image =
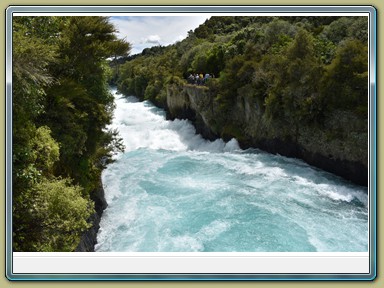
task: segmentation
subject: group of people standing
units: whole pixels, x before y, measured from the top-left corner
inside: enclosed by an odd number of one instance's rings
[[[206,84],[209,78],[214,78],[214,75],[212,74],[213,75],[206,73],[204,76],[203,73],[198,74],[198,73],[195,74],[191,73],[188,77],[187,79],[189,84],[202,85]]]

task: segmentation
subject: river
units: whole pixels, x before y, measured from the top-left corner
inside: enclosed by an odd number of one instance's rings
[[[126,147],[125,153],[116,154],[116,161],[103,170],[102,179],[108,206],[102,217],[95,250],[99,252],[261,252],[368,252],[368,204],[367,187],[357,186],[336,176],[313,167],[299,160],[266,153],[256,149],[241,150],[235,139],[226,143],[221,140],[210,142],[197,135],[191,123],[186,120],[166,121],[165,112],[146,101],[140,102],[134,97],[123,98],[114,91],[116,107],[112,128],[118,129]]]

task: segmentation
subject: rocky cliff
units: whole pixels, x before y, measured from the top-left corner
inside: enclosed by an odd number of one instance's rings
[[[167,102],[168,118],[172,119],[177,118],[188,119],[193,122],[198,133],[211,140],[220,137],[228,140],[234,137],[238,140],[242,148],[256,147],[271,153],[277,153],[289,157],[299,158],[314,166],[338,175],[357,184],[368,186],[368,156],[367,149],[368,145],[367,122],[363,123],[346,111],[336,111],[326,116],[323,125],[308,124],[298,125],[290,125],[281,121],[267,118],[263,110],[263,104],[245,93],[236,99],[235,103],[230,110],[224,112],[218,101],[214,92],[204,86],[172,84],[167,87]]]
[[[104,190],[101,181],[97,190],[96,188],[91,194],[91,199],[94,203],[95,207],[95,213],[91,216],[89,220],[92,225],[88,230],[84,232],[82,236],[79,244],[75,250],[75,252],[94,252],[94,247],[97,242],[97,235],[100,225],[99,225],[101,218],[103,212],[107,206],[107,203],[104,196]]]

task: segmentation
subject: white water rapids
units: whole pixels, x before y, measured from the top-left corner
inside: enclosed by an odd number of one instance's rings
[[[103,213],[95,251],[164,252],[182,251],[187,252],[201,251],[218,252],[264,252],[275,251],[279,252],[332,251],[343,252],[368,251],[368,207],[367,188],[354,185],[335,176],[310,166],[299,160],[273,155],[257,150],[240,150],[236,140],[225,143],[221,140],[210,142],[195,134],[195,128],[186,120],[167,121],[162,110],[147,102],[139,102],[133,97],[124,98],[115,94],[117,106],[112,127],[118,129],[126,147],[126,152],[117,155],[116,162],[109,165],[102,176],[108,208]]]

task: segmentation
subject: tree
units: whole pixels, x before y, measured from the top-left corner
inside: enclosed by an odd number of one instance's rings
[[[57,56],[57,34],[60,21],[56,18],[52,18],[51,21],[44,21],[37,17],[14,17],[13,22],[13,58],[12,75],[13,79],[12,124],[13,139],[12,156],[12,186],[14,201],[14,211],[16,215],[14,223],[14,227],[18,225],[18,220],[17,216],[21,216],[24,212],[25,208],[21,202],[26,190],[32,185],[41,179],[43,170],[45,170],[44,164],[37,162],[38,146],[36,146],[40,135],[43,131],[36,127],[41,126],[35,121],[40,115],[44,113],[45,89],[54,83],[55,79],[48,71],[49,65],[55,61]],[[56,148],[54,140],[51,141],[50,132],[46,129],[45,138],[46,144],[52,143],[55,151]],[[51,160],[57,159],[54,155]]]
[[[316,120],[320,115],[321,109],[314,106],[319,105],[320,100],[318,95],[319,85],[319,80],[323,72],[319,59],[316,57],[313,38],[305,29],[300,29],[297,33],[294,39],[283,51],[282,55],[272,55],[269,57],[264,57],[262,65],[263,69],[262,74],[265,74],[268,82],[268,96],[266,100],[266,115],[272,118],[278,118],[293,127],[298,127],[302,120],[311,121]]]
[[[113,69],[114,66],[114,74],[112,77],[112,83],[115,83],[119,75],[119,70],[120,64],[118,60],[118,58],[120,58],[127,57],[131,49],[131,47],[129,43],[124,40],[118,39],[116,39],[116,40],[110,43],[110,47],[114,54],[113,59],[110,64]]]
[[[45,179],[32,186],[28,194],[29,197],[27,214],[29,219],[29,226],[27,231],[20,231],[18,226],[17,230],[24,241],[17,242],[15,246],[17,250],[24,251],[48,252],[61,251],[73,251],[78,244],[82,232],[91,225],[87,224],[87,220],[93,212],[90,200],[83,196],[83,192],[80,186],[74,186],[66,179],[57,179],[49,180]]]
[[[51,87],[48,92],[46,112],[40,120],[46,123],[50,123],[54,136],[60,143],[65,143],[58,171],[74,179],[76,184],[81,184],[88,192],[97,187],[100,173],[99,165],[100,159],[103,155],[99,155],[99,147],[105,145],[104,128],[112,120],[113,98],[108,89],[107,83],[109,71],[107,60],[110,56],[123,55],[129,52],[130,45],[116,38],[115,34],[116,30],[108,21],[108,17],[70,17],[67,24],[63,28],[62,34],[59,44],[59,63],[53,70],[56,77],[61,81]]]
[[[82,232],[89,226],[87,222],[94,209],[89,194],[99,185],[101,169],[101,159],[111,157],[113,150],[123,148],[115,131],[106,131],[105,127],[111,120],[113,108],[113,97],[108,91],[107,80],[111,71],[107,62],[108,57],[128,54],[130,45],[115,37],[115,30],[106,17],[52,17],[14,17],[13,28],[13,168],[12,188],[13,196],[13,250],[18,251],[71,251],[76,248]]]
[[[368,47],[358,40],[354,39],[347,39],[338,46],[335,57],[331,63],[331,64],[326,67],[326,73],[322,81],[322,92],[328,104],[332,109],[337,108],[348,109],[352,109],[359,106],[367,107],[368,99],[368,54],[367,49]]]

